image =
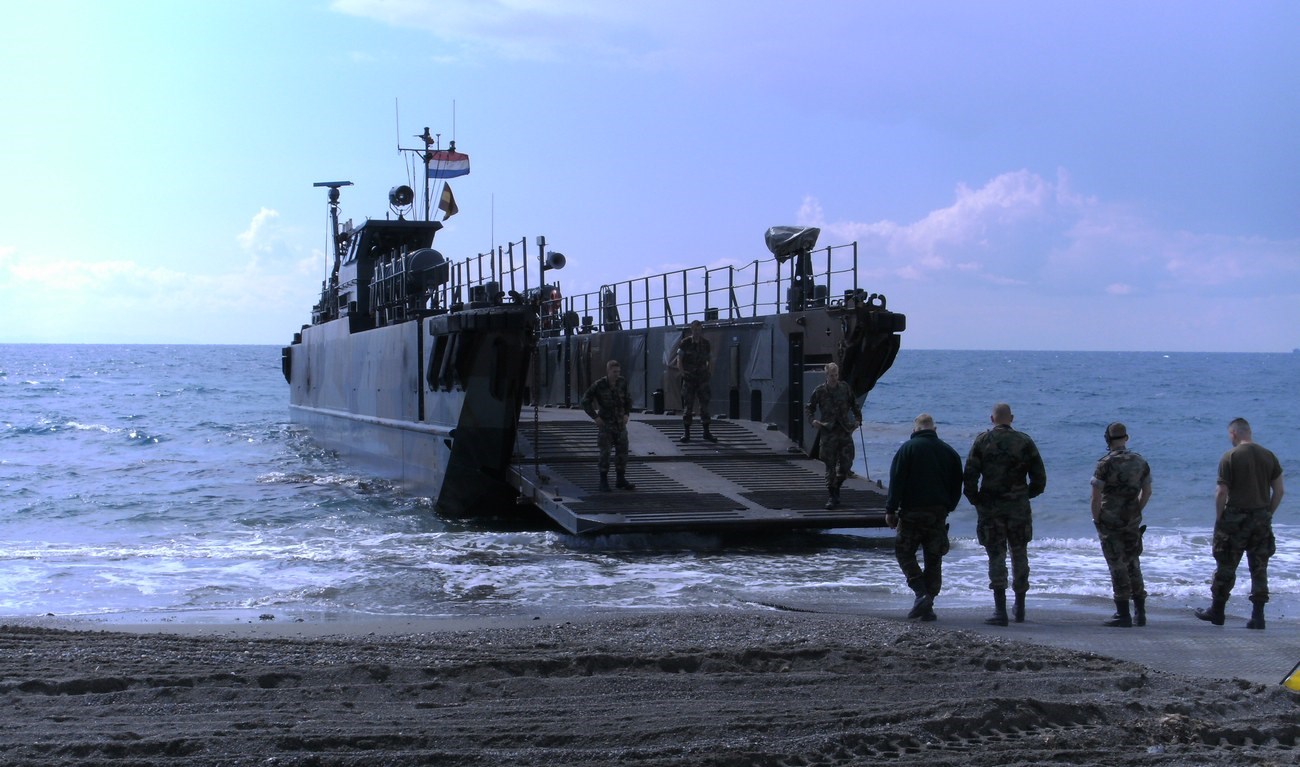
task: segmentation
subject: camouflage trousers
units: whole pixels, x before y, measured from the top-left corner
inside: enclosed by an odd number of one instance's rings
[[[921,585],[930,596],[938,596],[942,585],[942,558],[949,550],[947,511],[941,508],[927,509],[901,509],[899,515],[895,545],[895,556],[909,586],[914,589]],[[922,549],[924,568],[918,562],[917,549]]]
[[[1145,529],[1135,522],[1119,527],[1107,526],[1103,520],[1097,526],[1102,553],[1107,563],[1110,574],[1114,600],[1128,600],[1134,598],[1144,599],[1147,595],[1140,566],[1140,556],[1143,550],[1142,536]]]
[[[598,441],[599,457],[599,469],[602,474],[606,474],[609,470],[611,449],[614,453],[616,470],[621,473],[626,469],[628,448],[628,436],[627,429],[621,425],[616,426],[607,424],[599,429]]]
[[[1269,600],[1267,570],[1268,560],[1276,551],[1275,539],[1271,526],[1272,514],[1266,509],[1244,510],[1227,507],[1215,526],[1213,540],[1213,553],[1216,564],[1211,590],[1212,598],[1227,600],[1235,583],[1237,570],[1244,553],[1247,559],[1251,580],[1251,601],[1262,605]]]
[[[1011,576],[1010,587],[1016,593],[1025,593],[1029,587],[1029,569],[1027,546],[1032,537],[1032,522],[1027,509],[1023,513],[1009,514],[1004,511],[979,508],[976,533],[979,542],[987,551],[990,588],[994,590],[1004,590],[1008,588],[1007,556],[1009,552],[1011,561]]]
[[[711,395],[710,381],[706,378],[694,379],[684,375],[681,382],[682,413],[685,420],[690,421],[694,410],[698,407],[698,411],[701,421],[706,423],[710,420],[709,411],[709,403]]]
[[[826,467],[825,479],[828,490],[838,490],[849,474],[855,454],[852,434],[834,429],[822,429],[820,439],[819,454]]]

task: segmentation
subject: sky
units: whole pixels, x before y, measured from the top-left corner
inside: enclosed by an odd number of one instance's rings
[[[887,2],[736,0],[221,0],[0,0],[0,342],[285,344],[308,319],[326,268],[326,196],[312,182],[344,180],[343,218],[384,217],[389,187],[408,182],[404,154],[425,126],[471,156],[473,172],[453,183],[460,211],[438,235],[437,248],[454,260],[539,234],[569,259],[559,283],[572,295],[614,281],[698,264],[741,263],[767,257],[762,235],[770,225],[818,225],[821,245],[859,243],[859,282],[908,316],[904,348],[1291,352],[1300,336],[1300,2]]]

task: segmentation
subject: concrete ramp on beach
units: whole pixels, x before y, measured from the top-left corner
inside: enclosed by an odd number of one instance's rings
[[[917,625],[970,632],[1003,639],[1083,651],[1134,662],[1156,671],[1208,678],[1241,679],[1264,685],[1278,685],[1300,661],[1300,642],[1295,639],[1294,612],[1288,608],[1270,605],[1267,630],[1254,631],[1244,628],[1251,609],[1243,596],[1229,603],[1228,618],[1224,626],[1214,626],[1195,618],[1192,605],[1170,605],[1155,597],[1148,597],[1148,623],[1145,627],[1113,628],[1102,625],[1114,609],[1113,601],[1104,597],[1084,598],[1040,593],[1030,588],[1026,622],[1003,627],[984,624],[993,602],[972,607],[967,599],[950,606],[942,595],[935,604],[938,621]],[[775,597],[757,593],[738,597],[767,608],[810,613],[845,614],[911,622],[904,617],[911,605],[911,596],[856,595],[850,601],[842,598]]]
[[[841,506],[827,510],[823,463],[809,458],[781,432],[753,421],[713,420],[711,429],[719,442],[703,442],[697,420],[692,443],[679,443],[684,428],[680,416],[634,414],[629,423],[628,480],[636,486],[635,491],[600,492],[596,425],[579,409],[544,408],[536,411],[526,408],[522,415],[510,480],[524,501],[533,503],[569,532],[577,534],[865,527],[884,527],[885,492],[878,482],[852,475],[841,489]]]

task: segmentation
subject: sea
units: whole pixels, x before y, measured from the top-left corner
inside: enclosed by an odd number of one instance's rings
[[[0,620],[54,616],[114,623],[348,620],[383,616],[466,617],[644,610],[680,610],[868,604],[897,597],[901,610],[911,605],[886,528],[768,533],[572,536],[541,523],[522,527],[441,519],[428,501],[352,468],[290,421],[278,346],[0,345]],[[1226,423],[1238,415],[1252,422],[1256,441],[1274,451],[1288,473],[1300,466],[1300,354],[904,350],[867,399],[855,471],[873,480],[887,480],[890,461],[921,411],[934,415],[940,436],[964,455],[997,401],[1011,403],[1016,427],[1035,438],[1047,466],[1047,492],[1035,501],[1030,596],[1109,605],[1109,579],[1089,515],[1090,475],[1104,448],[1103,431],[1111,420],[1127,424],[1131,448],[1147,457],[1155,477],[1142,562],[1152,606],[1188,608],[1208,602],[1216,465],[1228,442]],[[952,544],[938,607],[990,604],[985,555],[974,539],[974,510],[964,502],[950,517]],[[1300,484],[1276,514],[1277,553],[1271,562],[1271,618],[1295,615],[1300,603]],[[1242,611],[1250,580],[1243,560],[1234,597]]]

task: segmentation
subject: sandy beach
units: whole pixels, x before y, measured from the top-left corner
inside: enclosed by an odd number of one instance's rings
[[[419,623],[185,625],[88,632],[36,625],[0,627],[0,763],[10,765],[93,764],[164,765],[611,765],[828,765],[876,763],[943,765],[1290,765],[1300,756],[1300,697],[1278,685],[1168,673],[1095,653],[1040,645],[964,629],[870,616],[779,611],[730,611]]]

